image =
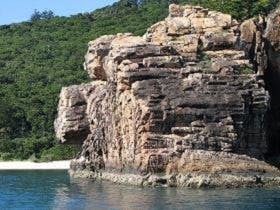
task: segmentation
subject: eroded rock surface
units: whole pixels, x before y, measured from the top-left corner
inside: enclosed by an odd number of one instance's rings
[[[123,182],[145,185],[160,184],[174,186],[248,186],[280,183],[278,169],[254,158],[263,159],[268,152],[270,141],[267,140],[266,127],[267,112],[269,105],[269,94],[265,89],[262,77],[268,69],[263,35],[263,19],[249,20],[241,25],[229,15],[224,14],[199,7],[170,5],[170,14],[166,19],[152,26],[143,37],[137,37],[130,34],[121,34],[105,36],[89,43],[89,49],[85,58],[85,68],[94,81],[92,83],[64,88],[61,93],[57,119],[55,124],[57,137],[64,143],[83,143],[83,148],[77,159],[72,161],[71,172],[75,176],[83,175]]]

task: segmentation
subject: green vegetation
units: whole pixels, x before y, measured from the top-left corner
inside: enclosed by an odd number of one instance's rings
[[[239,68],[239,73],[242,74],[254,74],[255,73],[252,67],[246,66],[242,67],[240,70]]]
[[[6,25],[0,26],[0,158],[4,160],[15,159],[26,159],[31,158],[47,160],[72,158],[78,149],[72,146],[61,146],[57,144],[53,134],[53,122],[55,118],[59,92],[62,87],[89,81],[82,65],[87,47],[87,42],[105,34],[113,34],[123,32],[131,32],[137,35],[142,35],[150,25],[161,20],[168,15],[168,3],[196,4],[233,14],[237,19],[244,19],[259,14],[264,14],[273,9],[278,1],[272,0],[247,0],[243,1],[239,0],[172,0],[122,0],[112,5],[95,11],[91,13],[79,14],[69,17],[57,17],[50,11],[41,12],[35,11],[30,21],[17,24]]]
[[[54,13],[50,10],[41,12],[37,10],[35,10],[33,14],[31,16],[31,21],[35,21],[45,19],[52,19],[54,17]]]
[[[190,4],[196,5],[200,5],[204,7],[230,14],[235,18],[239,20],[242,20],[250,18],[254,16],[262,15],[266,15],[272,10],[276,7],[279,2],[279,0],[189,0],[191,1],[186,0],[184,1],[173,1],[176,2],[182,3],[180,2],[186,3],[190,2]]]
[[[46,136],[36,137],[35,135],[32,135],[21,138],[9,139],[0,139],[0,160],[13,160],[11,159],[24,160],[29,159],[33,161],[46,161],[63,160],[72,159],[79,150],[79,146],[61,145],[57,144],[52,136]]]

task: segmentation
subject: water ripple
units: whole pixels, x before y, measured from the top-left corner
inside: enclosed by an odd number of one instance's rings
[[[145,188],[113,184],[106,182],[93,182],[88,180],[78,179],[70,179],[66,171],[2,171],[0,174],[0,209],[26,209],[30,210],[51,209],[58,210],[65,209],[70,210],[97,209],[121,210],[132,209],[151,210],[196,209],[280,209],[280,188],[276,188],[264,189],[260,188],[242,189],[232,189],[198,190],[178,188]]]

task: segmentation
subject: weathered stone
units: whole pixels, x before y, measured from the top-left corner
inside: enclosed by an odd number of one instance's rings
[[[276,51],[280,51],[280,36],[279,38],[280,32],[279,24],[280,22],[280,11],[279,9],[277,10],[269,16],[267,22],[267,26],[265,36],[266,38],[269,42],[272,47],[273,45],[274,50]]]
[[[57,138],[63,143],[67,141],[67,143],[76,144],[82,144],[85,139],[86,139],[90,132],[89,127],[90,122],[86,115],[87,103],[87,99],[89,96],[91,91],[95,89],[94,86],[97,85],[97,86],[102,85],[102,82],[92,82],[94,83],[79,85],[72,86],[65,88],[63,88],[60,95],[60,100],[59,104],[58,117],[55,122],[55,129]]]
[[[255,38],[255,34],[257,31],[257,27],[253,19],[250,19],[245,21],[241,24],[240,28],[241,34],[240,38],[241,40],[242,41],[248,43],[254,44],[253,43]]]
[[[233,33],[223,32],[218,34],[216,33],[205,33],[205,35],[200,37],[200,38],[202,42],[202,49],[206,51],[209,50],[218,50],[230,48],[234,48],[235,45],[237,41],[237,36]]]
[[[166,25],[168,30],[167,34],[171,36],[173,35],[177,36],[180,35],[189,34],[191,31],[191,23],[189,19],[184,17],[175,17],[173,18],[167,18],[166,21]]]
[[[254,158],[264,158],[270,147],[266,132],[266,124],[269,96],[263,85],[263,80],[254,73],[266,70],[262,56],[265,52],[260,22],[250,21],[240,25],[231,16],[199,7],[171,5],[169,18],[151,27],[143,37],[135,37],[130,34],[119,34],[115,36],[105,36],[90,43],[85,66],[90,75],[95,81],[85,85],[68,87],[62,90],[56,127],[57,136],[63,143],[83,142],[83,149],[71,166],[73,175],[82,174],[96,178],[109,179],[119,183],[127,182],[144,185],[164,185],[197,187],[210,186],[242,186],[242,180],[245,186],[259,185],[253,176],[260,176],[264,183],[280,184],[280,181],[271,181],[273,176],[279,176],[279,170]]]
[[[108,36],[104,36],[94,41],[90,42],[89,43],[88,53],[86,54],[85,59],[84,67],[87,71],[90,77],[90,78],[95,79],[106,80],[106,74],[104,69],[103,68],[103,58],[108,55],[110,48],[110,47],[112,40],[117,36],[110,35]]]

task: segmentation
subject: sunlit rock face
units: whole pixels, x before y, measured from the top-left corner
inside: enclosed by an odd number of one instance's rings
[[[128,34],[121,34],[105,36],[89,43],[89,49],[85,57],[85,68],[93,82],[86,84],[64,88],[61,93],[57,119],[55,123],[56,133],[61,142],[82,144],[82,151],[72,163],[72,174],[83,174],[121,182],[127,182],[145,185],[157,183],[175,185],[203,185],[200,179],[191,179],[192,175],[213,176],[219,175],[224,182],[213,178],[209,185],[230,185],[231,181],[225,181],[229,176],[234,175],[232,186],[244,183],[255,184],[261,180],[264,184],[277,181],[265,178],[265,174],[278,173],[277,169],[252,157],[261,159],[267,154],[270,147],[266,132],[269,95],[264,86],[263,76],[267,70],[267,58],[262,34],[264,29],[263,19],[253,19],[240,24],[229,15],[194,6],[186,6],[170,5],[170,15],[164,20],[150,27],[142,38]],[[128,177],[124,174],[135,174]],[[163,179],[159,176],[169,177]]]

